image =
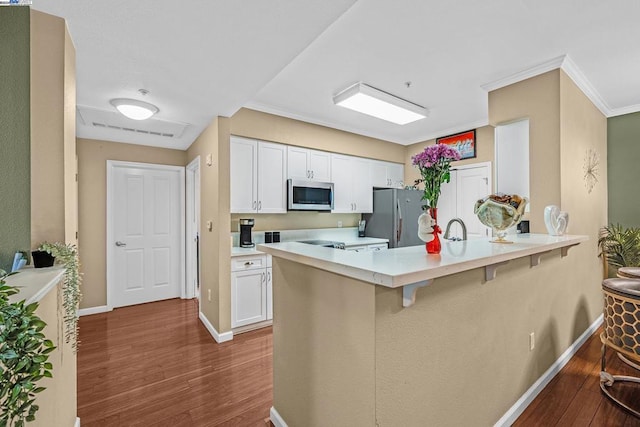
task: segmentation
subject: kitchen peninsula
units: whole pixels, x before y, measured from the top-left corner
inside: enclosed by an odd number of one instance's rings
[[[394,249],[380,252],[353,253],[293,242],[259,245],[258,249],[273,256],[274,292],[274,404],[271,415],[275,425],[301,426],[342,425],[358,426],[493,425],[530,384],[520,385],[516,394],[503,384],[530,381],[512,373],[526,373],[529,327],[525,319],[533,304],[548,287],[562,287],[559,272],[571,247],[588,240],[587,236],[553,236],[532,234],[513,237],[514,244],[493,244],[487,239],[444,243],[441,255],[427,255],[423,246]]]

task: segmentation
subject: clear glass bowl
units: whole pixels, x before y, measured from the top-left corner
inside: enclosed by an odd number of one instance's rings
[[[529,199],[523,197],[522,200],[517,208],[507,203],[500,202],[490,199],[483,201],[479,199],[474,208],[474,212],[478,217],[481,223],[492,228],[498,239],[491,241],[495,243],[514,243],[505,239],[508,229],[518,224],[521,220]]]

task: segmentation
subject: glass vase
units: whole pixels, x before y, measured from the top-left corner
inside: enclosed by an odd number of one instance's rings
[[[441,251],[441,243],[438,234],[442,232],[437,222],[437,208],[429,208],[429,212],[431,216],[435,223],[433,227],[433,240],[425,244],[427,253],[430,254],[439,254]]]

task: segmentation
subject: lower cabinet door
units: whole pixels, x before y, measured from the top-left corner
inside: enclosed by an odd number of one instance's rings
[[[232,320],[231,324],[232,328],[239,327],[267,320],[267,276],[266,269],[253,270],[234,272],[231,275],[231,310]]]
[[[267,320],[273,319],[273,287],[272,268],[267,268],[267,289],[266,293],[267,305]]]

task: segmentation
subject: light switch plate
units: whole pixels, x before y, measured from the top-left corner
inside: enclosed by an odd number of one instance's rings
[[[207,154],[206,157],[206,164],[209,166],[213,165],[212,164],[212,154]]]

